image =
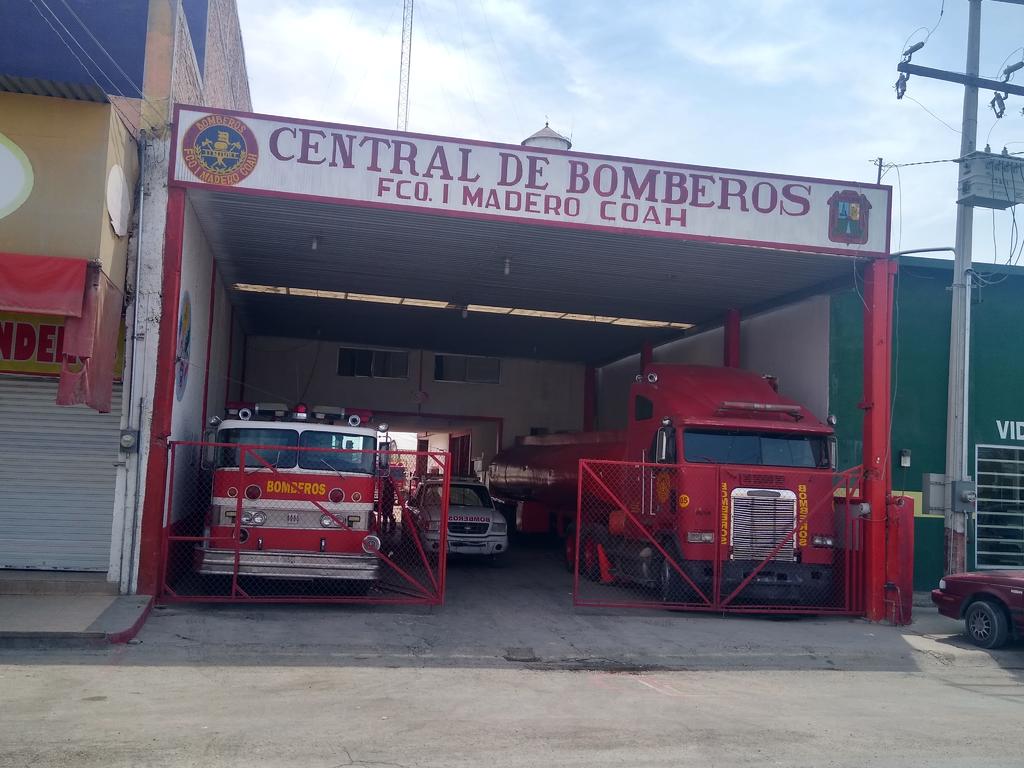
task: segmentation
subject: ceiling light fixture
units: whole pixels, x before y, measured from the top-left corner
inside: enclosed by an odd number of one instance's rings
[[[680,322],[595,315],[535,309],[473,304],[458,304],[445,301],[305,288],[237,283],[232,286],[238,292],[302,297],[407,306],[434,309],[459,309],[462,319],[467,319],[470,313],[508,315],[538,319],[570,321],[641,328],[686,330],[692,328],[693,324]]]

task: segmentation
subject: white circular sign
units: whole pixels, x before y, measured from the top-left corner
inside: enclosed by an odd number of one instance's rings
[[[0,132],[0,220],[20,207],[28,197],[31,192],[34,181],[34,175],[30,161],[23,151],[10,139]]]

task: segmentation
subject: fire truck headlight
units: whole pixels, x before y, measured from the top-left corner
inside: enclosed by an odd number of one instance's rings
[[[264,525],[266,523],[267,517],[265,513],[261,511],[257,511],[252,514],[252,524],[258,526]]]
[[[834,538],[830,536],[825,536],[817,535],[812,538],[812,545],[815,547],[829,548],[834,546]]]
[[[252,513],[247,511],[243,511],[242,516],[242,524],[249,525],[253,523],[253,518]]]
[[[714,540],[714,533],[709,531],[687,531],[687,543],[712,543]]]
[[[325,514],[321,516],[320,521],[321,526],[325,528],[337,527],[337,522],[329,515]]]
[[[370,534],[363,539],[362,546],[363,551],[368,554],[376,554],[381,548],[381,540],[376,535]]]
[[[946,590],[946,583],[945,579],[940,579],[938,585],[938,589],[944,591]]]

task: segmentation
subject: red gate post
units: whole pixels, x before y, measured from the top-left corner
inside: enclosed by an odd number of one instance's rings
[[[861,405],[864,410],[863,439],[864,501],[868,503],[870,512],[866,523],[864,589],[866,616],[871,621],[881,621],[885,618],[886,542],[886,509],[890,495],[891,472],[890,465],[892,296],[896,267],[895,262],[887,259],[877,259],[868,263],[864,281],[864,303],[863,400]]]
[[[152,417],[138,557],[137,593],[155,595],[159,586],[161,530],[168,464],[168,441],[171,431],[171,413],[174,401],[178,313],[186,197],[185,188],[171,186],[168,190],[168,196],[162,272],[162,293]]]

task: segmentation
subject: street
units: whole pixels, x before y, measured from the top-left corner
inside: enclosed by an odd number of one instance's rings
[[[582,672],[460,667],[441,668],[340,666],[328,655],[300,666],[261,666],[258,655],[247,651],[245,663],[208,665],[134,665],[131,646],[90,663],[52,662],[38,656],[0,666],[5,711],[0,726],[0,765],[9,766],[281,765],[286,766],[523,766],[546,765],[600,766],[757,765],[814,766],[1007,766],[1024,764],[1020,725],[1024,711],[1021,669],[947,667],[938,662],[918,672],[810,671]]]
[[[323,766],[764,766],[1024,766],[1024,660],[1020,643],[992,653],[974,649],[959,635],[960,625],[919,606],[914,626],[899,629],[846,618],[765,619],[646,611],[594,612],[570,609],[554,558],[524,551],[517,569],[458,563],[452,566],[448,604],[440,610],[321,606],[174,606],[158,608],[133,644],[85,649],[8,648],[0,650],[0,766]]]

